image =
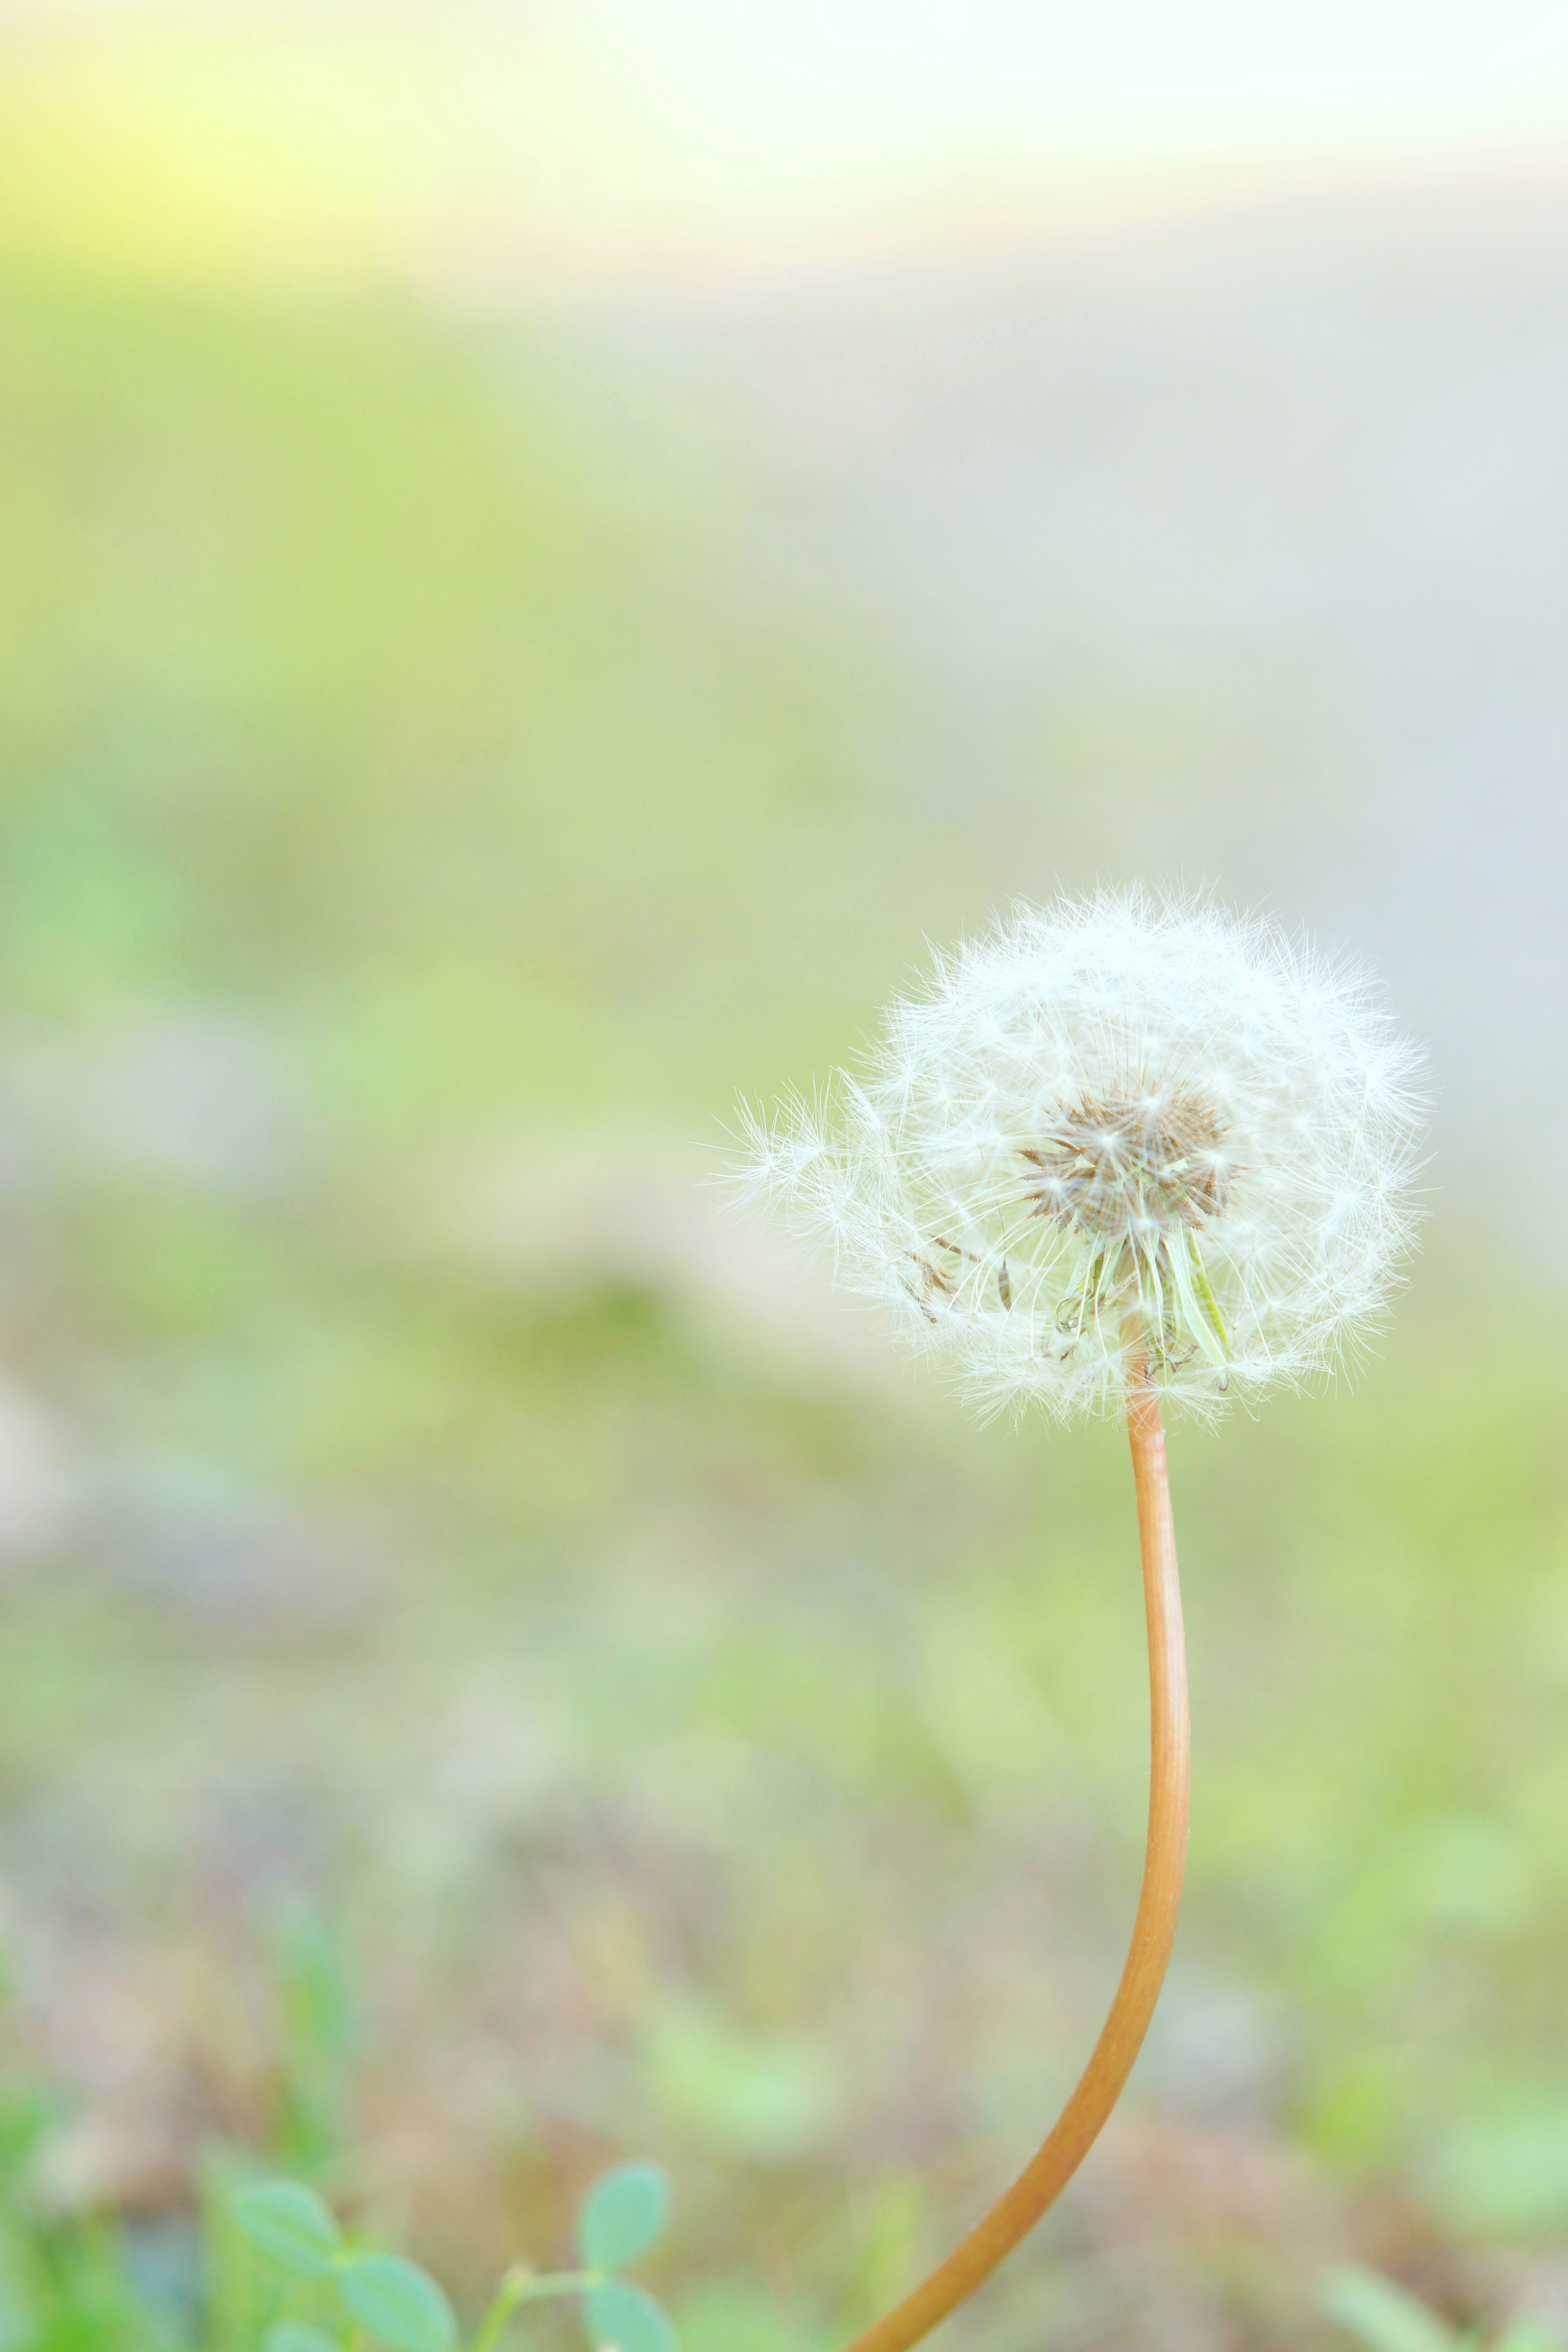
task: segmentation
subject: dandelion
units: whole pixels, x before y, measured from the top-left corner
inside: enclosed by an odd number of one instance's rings
[[[1053,2201],[1091,2147],[1131,2068],[1165,1977],[1182,1889],[1187,1832],[1188,1724],[1180,1592],[1161,1404],[1208,1422],[1279,1381],[1299,1387],[1355,1353],[1377,1327],[1415,1237],[1419,1060],[1358,968],[1293,940],[1269,919],[1139,889],[1019,909],[940,960],[923,992],[892,1004],[867,1069],[765,1118],[745,1109],[741,1185],[830,1252],[838,1286],[881,1303],[904,1338],[944,1364],[984,1412],[1039,1404],[1061,1420],[1124,1412],[1130,1425],[1149,1630],[1152,1723],[1151,1813],[1143,1885],[1127,1967],[1100,2042],[1061,2118],[1026,2170],[949,2258],[850,2352],[904,2352],[978,2287]]]

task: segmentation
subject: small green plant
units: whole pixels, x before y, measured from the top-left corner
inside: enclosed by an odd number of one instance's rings
[[[1479,2328],[1460,2333],[1403,2286],[1377,2272],[1356,2265],[1344,2265],[1329,2273],[1320,2300],[1325,2314],[1368,2352],[1480,2352],[1484,2345],[1489,2352],[1559,2352],[1553,2341],[1531,2326],[1508,2326],[1500,2336],[1489,2338]]]
[[[271,2179],[245,2185],[229,2200],[234,2220],[254,2252],[284,2273],[328,2289],[337,2309],[328,2320],[285,2317],[268,2329],[261,2352],[336,2352],[366,2337],[394,2352],[456,2352],[460,2335],[451,2304],[435,2278],[402,2257],[346,2239],[332,2213],[317,2193],[299,2181]],[[677,2335],[668,2315],[652,2295],[620,2273],[654,2244],[668,2225],[669,2186],[659,2167],[639,2163],[617,2167],[593,2183],[576,2217],[579,2268],[544,2273],[521,2263],[508,2270],[468,2352],[492,2352],[521,2306],[552,2298],[576,2297],[589,2342],[605,2352],[677,2352]]]

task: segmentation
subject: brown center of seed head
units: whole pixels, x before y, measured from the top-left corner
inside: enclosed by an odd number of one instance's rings
[[[1125,1087],[1089,1096],[1047,1125],[1037,1142],[1020,1149],[1034,1171],[1026,1187],[1037,1216],[1105,1242],[1150,1227],[1168,1228],[1179,1222],[1196,1227],[1224,1213],[1234,1166],[1223,1150],[1224,1129],[1214,1105],[1196,1090]]]

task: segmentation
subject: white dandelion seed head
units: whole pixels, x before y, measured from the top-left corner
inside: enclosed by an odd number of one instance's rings
[[[1281,1380],[1297,1384],[1330,1369],[1378,1324],[1415,1234],[1415,1181],[1422,1134],[1418,1052],[1400,1034],[1360,970],[1290,940],[1271,919],[1231,914],[1212,901],[1130,890],[1016,911],[940,960],[924,993],[893,1003],[866,1068],[764,1118],[744,1108],[740,1183],[831,1251],[838,1286],[886,1303],[907,1339],[944,1360],[983,1409],[1039,1402],[1063,1421],[1121,1407],[1137,1365],[1168,1402],[1206,1418]]]

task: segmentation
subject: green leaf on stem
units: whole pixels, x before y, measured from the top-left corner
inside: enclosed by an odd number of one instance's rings
[[[592,2289],[584,2299],[587,2327],[595,2347],[615,2348],[615,2352],[679,2352],[675,2327],[660,2305],[643,2290],[616,2280]]]
[[[321,2200],[302,2183],[281,2179],[253,2183],[238,2190],[230,2202],[234,2219],[245,2237],[260,2254],[282,2269],[302,2276],[319,2276],[331,2270],[342,2241],[337,2222]]]
[[[622,2165],[601,2177],[584,2196],[578,2215],[578,2243],[585,2267],[611,2271],[634,2259],[655,2242],[668,2225],[670,2200],[668,2181],[661,2168],[648,2162]]]
[[[372,2252],[347,2256],[338,2266],[340,2295],[353,2318],[373,2336],[396,2352],[450,2352],[457,2340],[456,2320],[446,2294],[435,2280],[413,2263],[386,2252]]]

